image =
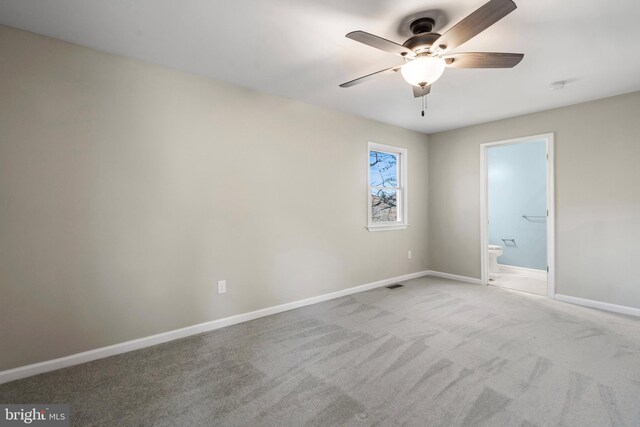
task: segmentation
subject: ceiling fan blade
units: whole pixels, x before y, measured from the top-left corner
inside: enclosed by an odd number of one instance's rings
[[[423,88],[417,86],[413,86],[413,92],[414,98],[416,98],[428,95],[430,93],[431,85],[427,85]]]
[[[476,52],[471,52],[469,53],[456,53],[444,56],[446,62],[448,67],[457,68],[511,68],[520,63],[525,54],[513,53]]]
[[[454,49],[477,35],[510,13],[517,8],[516,4],[511,0],[490,0],[490,1],[463,19],[447,31],[432,44],[435,46],[445,45],[448,50]]]
[[[354,31],[347,34],[346,37],[386,52],[395,54],[404,57],[414,57],[415,53],[409,49],[399,44],[375,35],[362,31]]]
[[[402,65],[378,71],[364,76],[347,82],[340,85],[340,87],[347,88],[373,79],[381,75],[387,74],[391,74],[400,70]]]

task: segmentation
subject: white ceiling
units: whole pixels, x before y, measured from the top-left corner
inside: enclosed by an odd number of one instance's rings
[[[483,4],[484,0],[111,0],[0,0],[0,23],[71,42],[231,82],[261,91],[339,110],[426,133],[464,126],[633,91],[640,90],[640,0],[516,0],[518,9],[474,39],[461,46],[457,51],[500,51],[525,53],[523,61],[514,69],[494,70],[447,69],[441,79],[433,85],[426,118],[420,117],[420,101],[412,97],[411,88],[398,73],[348,89],[338,88],[340,83],[399,63],[398,58],[345,38],[347,32],[359,29],[402,43],[409,36],[408,21],[425,11],[438,10],[437,32],[446,29]],[[548,83],[558,80],[569,81],[564,90],[552,91]]]

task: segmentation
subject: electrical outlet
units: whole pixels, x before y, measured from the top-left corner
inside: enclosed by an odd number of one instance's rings
[[[225,293],[226,291],[226,280],[221,280],[217,282],[217,293],[220,294]]]
[[[412,252],[410,249],[408,252],[408,259],[412,259]]]

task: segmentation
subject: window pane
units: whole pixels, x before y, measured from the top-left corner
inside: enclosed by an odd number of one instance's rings
[[[398,220],[397,211],[397,190],[375,189],[371,189],[371,202],[372,222],[394,222]]]
[[[370,181],[369,186],[387,187],[398,187],[397,168],[397,162],[398,158],[397,154],[388,153],[370,150],[369,154],[370,158]]]

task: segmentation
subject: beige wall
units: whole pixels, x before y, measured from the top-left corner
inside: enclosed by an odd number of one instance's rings
[[[429,145],[429,183],[430,268],[438,271],[480,278],[479,185],[479,143],[551,132],[555,133],[556,179],[556,293],[640,308],[640,282],[637,265],[640,259],[640,92],[629,94],[431,135]]]
[[[640,93],[636,93],[427,136],[340,113],[288,100],[0,26],[0,370],[58,357],[219,318],[318,295],[427,268],[472,277],[480,276],[479,229],[479,143],[548,132],[556,134],[557,293],[640,308],[640,288],[634,266],[640,258],[640,120]],[[366,231],[366,148],[367,140],[409,148],[410,229],[402,231],[371,233]],[[228,279],[228,293],[216,295],[215,281]],[[413,260],[407,260],[407,250],[413,250]]]
[[[239,88],[231,85],[53,40],[0,26],[0,366],[0,370],[41,361],[207,321],[322,294],[427,268],[427,136],[344,114]],[[371,233],[366,230],[366,156],[367,140],[409,148],[410,222],[409,230]],[[218,279],[228,279],[228,293],[217,296],[214,285]],[[407,260],[407,250],[413,250],[413,260]]]

